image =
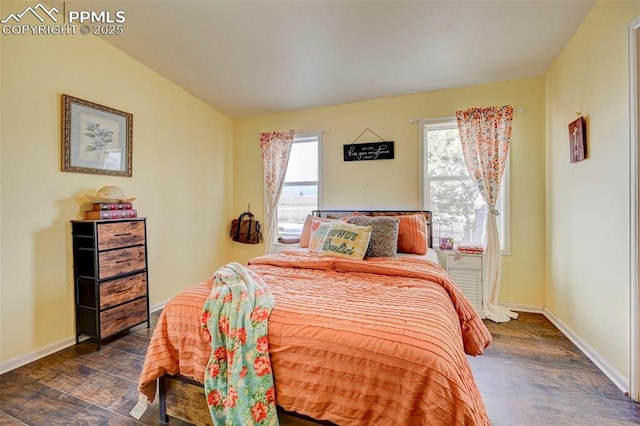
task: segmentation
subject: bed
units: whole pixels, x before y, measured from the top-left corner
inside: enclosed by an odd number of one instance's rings
[[[433,256],[428,212],[402,211],[315,211],[309,223],[314,222],[316,229],[305,223],[300,248],[256,257],[247,262],[247,267],[256,273],[269,285],[275,300],[268,327],[269,349],[279,410],[328,424],[351,425],[417,425],[432,424],[490,425],[489,419],[465,354],[480,355],[491,342],[491,336],[474,309]],[[211,424],[202,386],[205,367],[212,350],[201,334],[200,319],[204,302],[211,292],[212,280],[207,280],[192,286],[167,303],[154,330],[139,383],[139,390],[150,402],[156,397],[156,382],[159,393],[161,422],[166,422],[169,415],[197,424]],[[340,227],[336,222],[357,222],[356,217],[375,223],[389,217],[400,223],[424,218],[425,227],[410,235],[396,234],[398,249],[401,241],[410,249],[417,242],[427,244],[426,253],[399,253],[392,257],[366,257],[362,260],[328,255],[321,250],[313,251],[305,244],[313,244],[319,226]]]

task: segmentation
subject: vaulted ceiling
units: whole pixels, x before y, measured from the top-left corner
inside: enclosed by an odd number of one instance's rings
[[[543,74],[585,17],[594,2],[577,0],[346,1],[199,1],[179,0],[149,1],[120,1],[82,2],[112,10],[126,11],[123,35],[103,37],[107,41],[227,115],[234,118],[264,113],[335,104],[410,93],[534,76]]]

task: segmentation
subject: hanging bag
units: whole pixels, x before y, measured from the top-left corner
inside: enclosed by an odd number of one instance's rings
[[[255,220],[254,215],[250,212],[243,212],[237,219],[233,219],[231,223],[230,235],[234,241],[247,244],[257,244],[263,242],[263,238],[259,221]]]

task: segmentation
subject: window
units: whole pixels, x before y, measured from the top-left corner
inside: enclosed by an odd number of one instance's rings
[[[422,189],[422,206],[433,213],[433,230],[434,246],[438,246],[440,237],[453,237],[455,244],[464,241],[483,241],[484,220],[489,213],[486,205],[476,185],[469,175],[465,163],[457,125],[455,118],[422,123],[421,139],[422,155],[421,175]],[[497,216],[502,254],[508,254],[508,205],[507,201],[509,168],[508,161],[496,207],[501,214]]]
[[[321,138],[319,134],[295,135],[291,151],[282,191],[278,205],[278,221],[279,237],[299,237],[306,217],[312,210],[321,208],[320,204],[321,194],[320,173],[320,142]]]

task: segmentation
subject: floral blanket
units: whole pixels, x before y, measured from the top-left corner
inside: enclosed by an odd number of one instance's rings
[[[211,355],[208,362],[204,378],[204,387],[209,409],[214,425],[279,425],[275,402],[275,392],[268,343],[268,318],[274,305],[274,299],[270,290],[263,280],[252,271],[233,261],[222,267],[212,275],[213,286],[210,294],[204,305],[201,320],[204,336],[211,344]]]

